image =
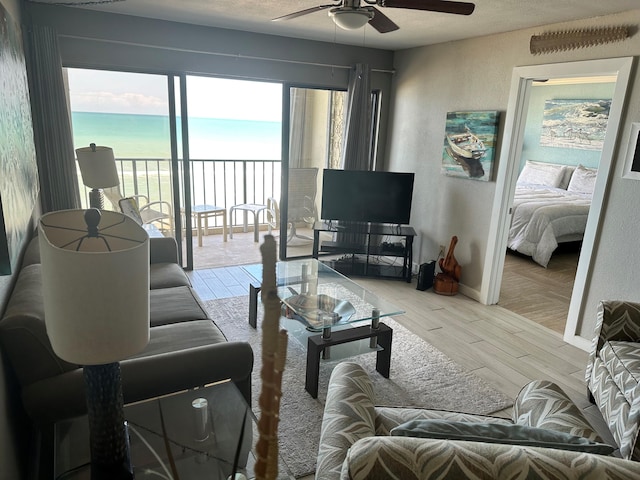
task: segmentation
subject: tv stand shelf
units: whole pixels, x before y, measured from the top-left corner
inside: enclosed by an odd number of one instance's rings
[[[338,224],[334,222],[316,221],[314,227],[313,259],[322,256],[341,254],[349,254],[352,258],[326,261],[332,268],[346,275],[373,276],[399,278],[411,283],[412,267],[412,249],[413,239],[416,235],[415,230],[409,226],[364,223]],[[320,241],[320,232],[326,232],[349,235],[354,234],[362,234],[365,240],[361,243],[357,243],[333,241]],[[403,246],[383,244],[372,244],[372,236],[375,240],[379,236],[401,237],[405,239]],[[392,265],[373,263],[371,257],[379,256],[396,257],[403,259],[402,265]]]

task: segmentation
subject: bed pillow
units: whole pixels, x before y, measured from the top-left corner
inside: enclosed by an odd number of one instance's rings
[[[528,184],[539,185],[557,188],[563,180],[566,169],[566,165],[560,165],[541,162],[527,161],[517,180],[517,184],[520,185]]]
[[[558,187],[559,188],[566,190],[568,187],[572,175],[575,170],[576,166],[568,165],[565,168],[564,174],[562,179]]]
[[[421,419],[407,422],[392,429],[390,433],[394,436],[408,436],[424,438],[456,440],[506,444],[550,448],[585,452],[606,455],[611,453],[616,449],[611,445],[595,442],[583,437],[571,435],[563,432],[514,424],[459,422],[436,419]]]
[[[566,191],[577,193],[584,193],[593,194],[597,173],[597,169],[587,168],[579,164],[572,175]]]

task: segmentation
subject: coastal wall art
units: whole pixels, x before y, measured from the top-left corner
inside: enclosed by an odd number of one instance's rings
[[[442,173],[445,175],[483,181],[487,181],[491,179],[495,155],[499,116],[499,111],[459,111],[447,113],[445,128],[445,136],[443,146]]]
[[[16,265],[23,240],[28,233],[32,213],[38,196],[39,186],[25,59],[20,27],[0,3],[0,71],[2,75],[0,83],[0,254],[0,275],[8,275]]]
[[[605,135],[608,121],[611,99],[551,99],[545,101],[542,133],[540,139],[540,145],[549,147],[568,148],[587,150],[602,150]]]

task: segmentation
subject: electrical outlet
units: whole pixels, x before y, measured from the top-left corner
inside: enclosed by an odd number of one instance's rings
[[[439,250],[438,258],[439,257],[444,257],[445,255],[446,247],[444,245],[440,245]]]

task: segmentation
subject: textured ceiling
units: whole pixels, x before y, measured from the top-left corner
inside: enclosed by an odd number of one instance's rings
[[[320,5],[332,4],[331,0],[122,0],[98,5],[85,5],[76,7],[116,13],[195,24],[337,43],[395,50],[438,43],[579,19],[595,17],[640,8],[639,0],[477,0],[474,14],[467,16],[391,8],[377,7],[400,27],[398,31],[381,34],[369,26],[356,31],[345,31],[335,26],[325,10],[285,21],[271,22],[273,18]],[[60,3],[85,2],[89,0],[36,0],[40,3]]]

